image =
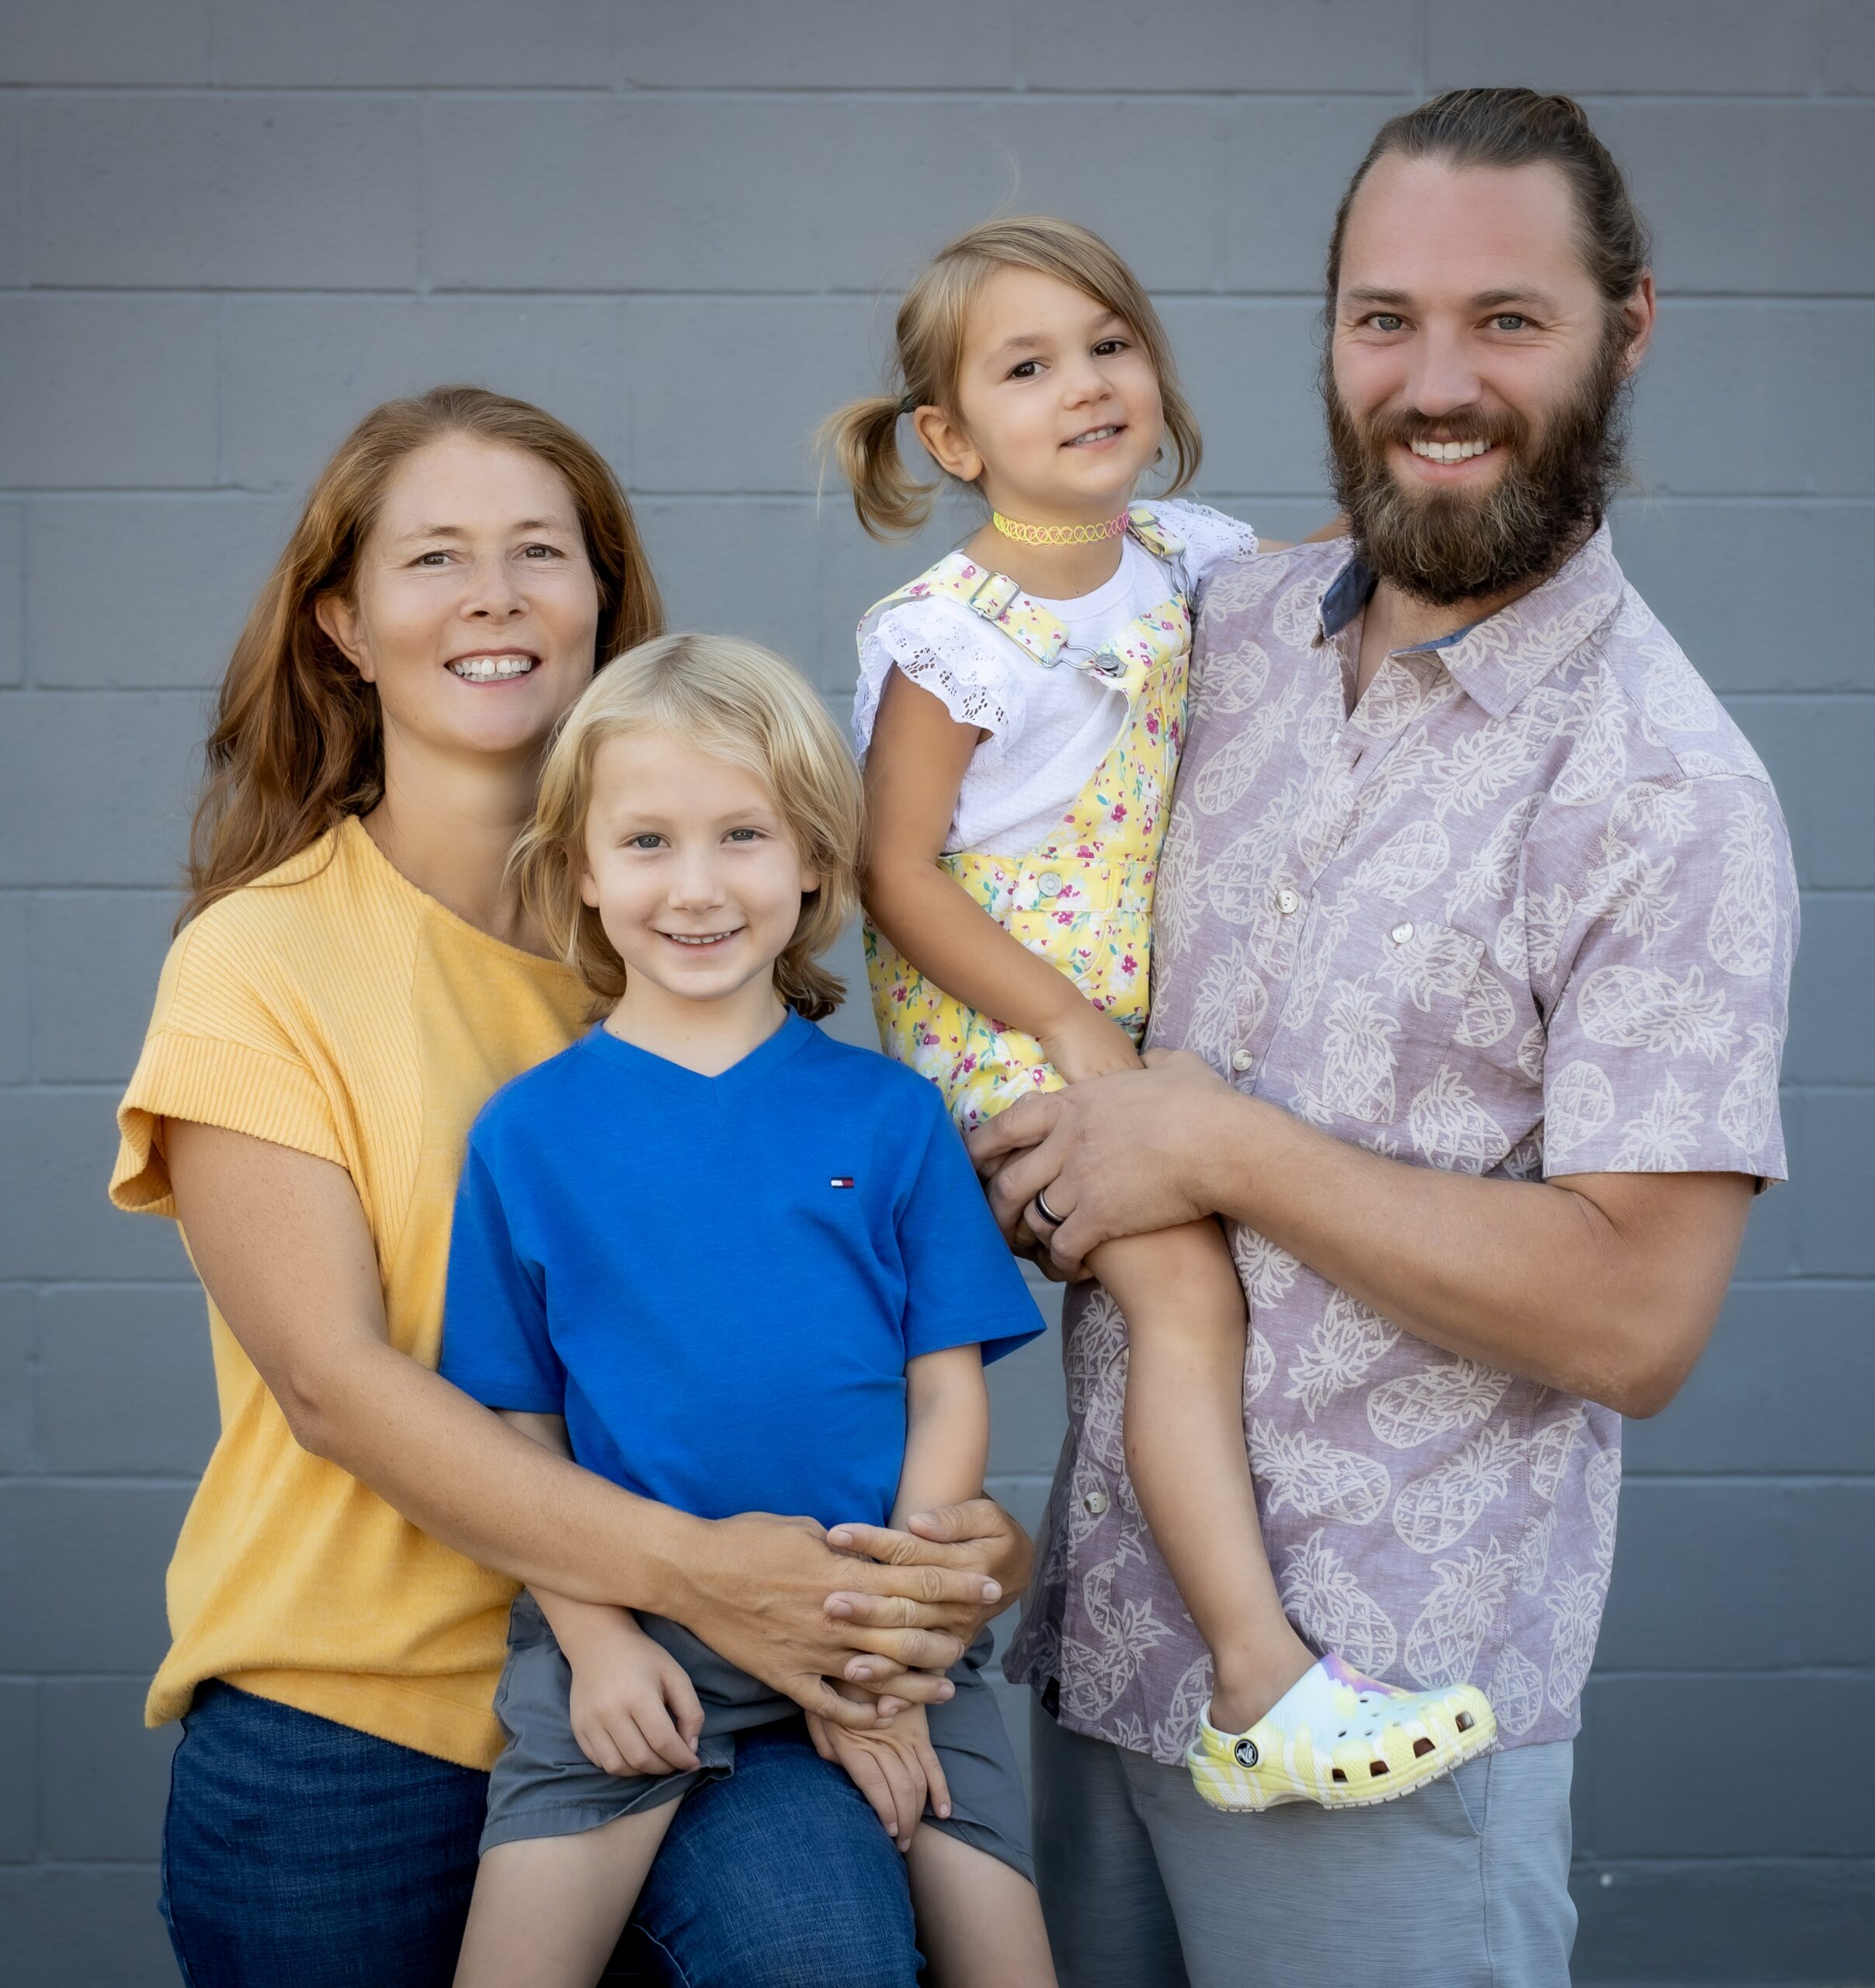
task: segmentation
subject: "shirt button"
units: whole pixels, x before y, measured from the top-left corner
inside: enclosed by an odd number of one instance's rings
[[[1300,908],[1300,900],[1297,893],[1290,888],[1284,888],[1278,893],[1276,902],[1279,910],[1283,916],[1291,916]]]
[[[1085,1493],[1082,1502],[1085,1510],[1089,1515],[1098,1517],[1107,1510],[1109,1501],[1106,1493],[1096,1486]]]
[[[1040,894],[1045,898],[1053,898],[1059,895],[1064,886],[1064,881],[1059,873],[1051,871],[1043,872],[1037,880],[1037,888]]]
[[[1414,934],[1415,927],[1411,921],[1401,921],[1392,928],[1389,935],[1392,943],[1398,946],[1403,946],[1411,940]]]
[[[1252,1068],[1254,1060],[1252,1052],[1245,1048],[1240,1048],[1233,1053],[1231,1060],[1231,1069],[1239,1074],[1247,1073]]]

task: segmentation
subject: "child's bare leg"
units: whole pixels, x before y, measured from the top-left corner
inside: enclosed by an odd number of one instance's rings
[[[1286,1618],[1263,1546],[1243,1436],[1241,1407],[1246,1321],[1241,1290],[1220,1229],[1211,1221],[1109,1241],[1095,1251],[1089,1264],[1126,1315],[1130,1343],[1123,1437],[1128,1469],[1147,1521],[1187,1608],[1214,1658],[1212,1723],[1226,1732],[1242,1732],[1264,1715],[1315,1660]]]
[[[1056,1979],[1037,1895],[1028,1881],[1000,1860],[926,1823],[917,1828],[908,1853],[908,1874],[920,1947],[929,1959],[925,1979],[935,1988],[1054,1988]]]
[[[593,1988],[614,1950],[661,1841],[680,1804],[673,1800],[575,1834],[515,1841],[493,1847],[481,1859],[453,1985],[462,1988]]]

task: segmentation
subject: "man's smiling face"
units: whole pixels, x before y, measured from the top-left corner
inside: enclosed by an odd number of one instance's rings
[[[1599,516],[1620,474],[1622,391],[1645,346],[1653,314],[1651,283],[1623,311],[1611,311],[1584,258],[1576,198],[1561,169],[1546,163],[1506,168],[1454,165],[1448,158],[1389,155],[1376,162],[1348,212],[1324,381],[1338,496],[1370,564],[1411,596],[1443,605],[1508,595],[1546,576]]]

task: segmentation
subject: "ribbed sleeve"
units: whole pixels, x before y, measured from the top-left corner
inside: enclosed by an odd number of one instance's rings
[[[237,1042],[155,1029],[149,1034],[117,1114],[120,1144],[109,1187],[111,1201],[121,1210],[174,1215],[168,1169],[155,1133],[159,1120],[176,1117],[246,1134],[343,1165],[346,1163],[328,1098],[304,1065]]]

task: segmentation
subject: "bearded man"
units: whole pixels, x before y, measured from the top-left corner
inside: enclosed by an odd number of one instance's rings
[[[976,1136],[1004,1223],[1071,1277],[1103,1239],[1216,1215],[1225,1221],[1249,1305],[1245,1430],[1271,1564],[1301,1634],[1378,1678],[1425,1687],[1474,1682],[1494,1703],[1500,1749],[1405,1799],[1342,1816],[1308,1805],[1222,1816],[1201,1803],[1180,1762],[1209,1693],[1208,1660],[1140,1517],[1121,1452],[1125,1330],[1110,1300],[1082,1284],[1066,1308],[1071,1432],[1010,1675],[1033,1686],[1038,1864],[1052,1941],[1068,1988],[1378,1982],[1393,1988],[1567,1983],[1571,1755],[1613,1551],[1621,1418],[1663,1408],[1706,1345],[1756,1189],[1785,1173],[1776,1087],[1797,919],[1787,836],[1762,765],[1616,565],[1603,513],[1620,467],[1620,415],[1655,318],[1644,232],[1619,171],[1573,102],[1517,89],[1450,92],[1384,127],[1341,205],[1329,252],[1323,389],[1346,538],[1245,560],[1217,577],[1202,604],[1189,728],[1158,887],[1149,1067],[1019,1103]]]

